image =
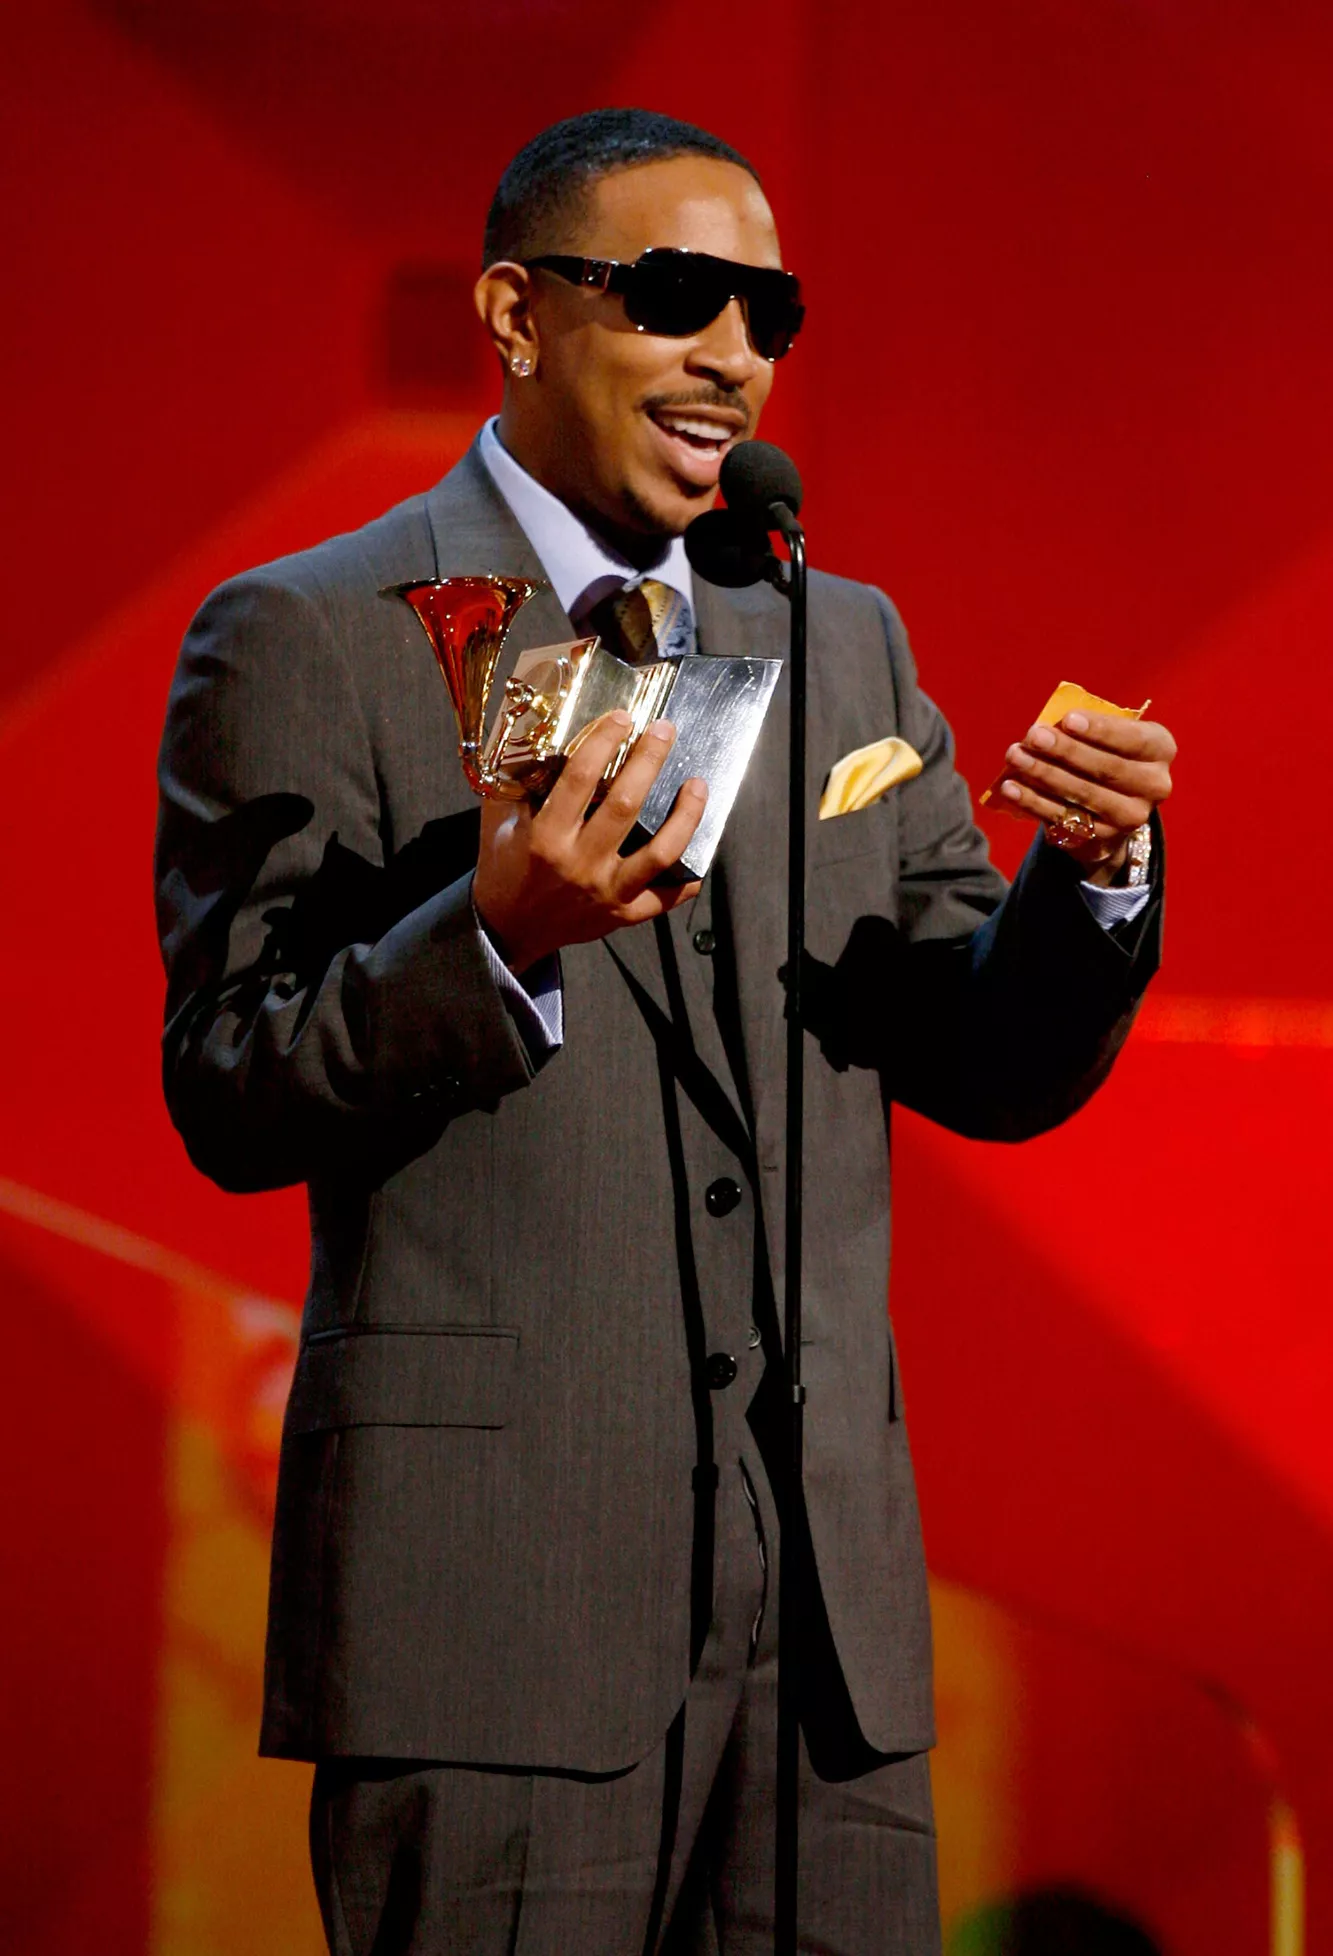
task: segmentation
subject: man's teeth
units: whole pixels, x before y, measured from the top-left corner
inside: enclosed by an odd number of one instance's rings
[[[728,434],[714,423],[686,416],[671,416],[663,415],[658,418],[661,426],[669,433],[687,436],[688,438],[714,446],[720,446],[727,440]]]

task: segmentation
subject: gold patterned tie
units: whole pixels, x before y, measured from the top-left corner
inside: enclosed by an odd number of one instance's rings
[[[645,579],[638,585],[603,599],[589,609],[587,622],[614,654],[629,664],[639,665],[663,658],[676,658],[693,650],[693,624],[690,605],[682,595],[657,579]]]

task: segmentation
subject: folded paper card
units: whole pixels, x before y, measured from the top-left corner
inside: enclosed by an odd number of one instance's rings
[[[1124,708],[1094,694],[1075,683],[1061,681],[1031,724],[1058,726],[1067,714],[1077,711],[1133,720],[1139,720],[1152,702],[1146,701],[1137,709]],[[1006,768],[979,797],[982,804],[988,803],[1010,773]]]
[[[879,799],[892,788],[921,774],[923,764],[920,757],[910,744],[898,737],[889,737],[850,752],[839,760],[831,770],[820,801],[818,819],[823,820],[864,809]]]

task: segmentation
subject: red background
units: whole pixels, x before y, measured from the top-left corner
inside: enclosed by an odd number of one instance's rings
[[[944,1575],[1221,1689],[1265,1728],[1307,1839],[1312,1948],[1333,1938],[1333,1444],[1329,1437],[1325,1135],[1333,1080],[1323,656],[1333,618],[1333,176],[1327,132],[1333,17],[1311,0],[1029,0],[751,7],[415,0],[50,0],[9,14],[3,90],[6,423],[0,705],[6,1069],[0,1172],[270,1293],[294,1299],[304,1282],[303,1213],[293,1196],[234,1203],[194,1178],[159,1109],[149,873],[152,753],[176,641],[197,597],[227,571],[363,518],[442,471],[493,398],[465,307],[488,190],[510,153],[544,121],[607,100],[636,100],[713,125],[759,163],[811,312],[764,431],[793,449],[806,475],[813,560],[891,588],[977,783],[1060,676],[1128,701],[1150,694],[1181,740],[1163,993],[1109,1088],[1071,1128],[1017,1152],[979,1149],[901,1121],[895,1291],[931,1562]],[[31,1951],[142,1949],[148,1874],[142,1843],[159,1555],[160,1403],[17,1245],[3,1265],[9,1384],[1,1439],[16,1603],[5,1625],[10,1771],[1,1827]],[[1123,1896],[1189,1948],[1258,1948],[1264,1924],[1196,1898],[1180,1921],[1125,1868]],[[1150,1789],[1166,1737],[1146,1704],[1126,1781]],[[1060,1813],[1055,1782],[1025,1809],[1038,1845]],[[1011,867],[1022,839],[998,825],[996,852]]]

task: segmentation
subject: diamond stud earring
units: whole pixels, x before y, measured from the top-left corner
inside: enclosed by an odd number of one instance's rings
[[[534,360],[526,354],[514,353],[510,358],[509,369],[512,375],[518,378],[527,378],[531,376],[534,370]]]

